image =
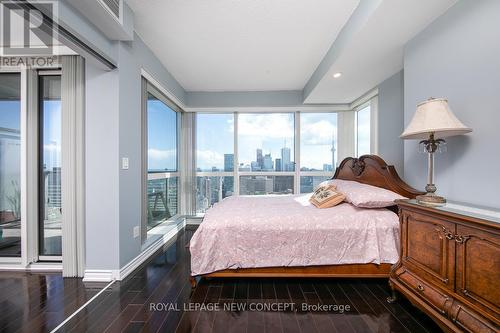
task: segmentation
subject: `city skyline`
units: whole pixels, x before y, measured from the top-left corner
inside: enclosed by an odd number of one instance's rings
[[[276,159],[281,158],[281,149],[284,145],[290,149],[290,160],[295,162],[294,114],[239,114],[238,119],[238,161],[251,168],[251,161],[256,161],[256,149],[262,149],[262,155],[270,154],[276,166]],[[214,169],[220,171],[224,169],[224,155],[234,153],[234,114],[198,114],[197,119],[197,134],[196,161],[198,170],[208,172]],[[333,113],[305,113],[300,116],[301,128],[300,146],[301,154],[301,166],[311,170],[323,170],[324,164],[332,164],[331,151],[333,142],[335,150],[337,141],[337,115]]]
[[[287,172],[291,172],[295,171],[295,161],[290,161],[291,151],[290,147],[284,147],[280,148],[281,154],[279,158],[273,159],[272,153],[263,154],[263,148],[256,148],[256,158],[248,164],[243,163],[239,163],[238,171],[274,171],[279,172],[283,171]],[[224,153],[224,167],[220,168],[213,166],[205,170],[197,167],[197,172],[230,172],[234,171],[234,153]],[[322,168],[320,169],[304,167],[301,167],[301,171],[333,171],[336,166],[336,143],[333,141],[330,149],[331,153],[331,163],[323,163]]]

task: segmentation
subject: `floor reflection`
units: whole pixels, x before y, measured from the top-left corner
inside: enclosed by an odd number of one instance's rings
[[[62,278],[61,274],[50,273],[40,274],[17,272],[0,272],[0,332],[15,332],[21,330],[28,332],[49,332],[58,325],[68,316],[95,295],[104,285],[100,284],[88,287],[78,278]]]

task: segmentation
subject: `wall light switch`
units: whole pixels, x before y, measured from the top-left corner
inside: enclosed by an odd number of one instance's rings
[[[140,229],[139,226],[135,226],[133,229],[133,237],[135,238],[139,237],[140,233]]]
[[[128,170],[129,168],[129,158],[127,157],[123,157],[122,160],[122,169],[124,170]]]

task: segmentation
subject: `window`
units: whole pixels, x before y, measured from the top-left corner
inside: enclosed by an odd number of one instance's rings
[[[148,172],[173,172],[177,171],[177,112],[173,111],[165,102],[156,97],[152,93],[148,92],[147,108],[148,148]]]
[[[322,182],[332,177],[337,165],[337,113],[301,113],[300,118],[300,172],[300,193],[311,193]]]
[[[234,169],[234,114],[198,114],[196,122],[196,167],[198,172],[212,172],[225,171],[232,172]]]
[[[203,213],[212,205],[231,195],[252,195],[310,193],[322,182],[332,177],[339,163],[338,130],[340,124],[344,138],[343,154],[350,156],[355,154],[356,145],[354,139],[357,135],[358,152],[370,151],[370,103],[365,107],[347,114],[348,121],[338,116],[337,112],[326,112],[310,113],[306,112],[262,113],[198,113],[196,121],[196,205],[198,213]],[[300,154],[296,156],[296,145]],[[296,134],[300,127],[300,136]]]
[[[295,144],[294,127],[294,113],[267,113],[263,114],[238,114],[238,143],[239,183],[239,195],[286,194],[294,192],[294,173],[295,169],[294,148]]]
[[[149,230],[178,214],[179,190],[178,157],[178,112],[173,109],[177,108],[157,89],[149,83],[146,83],[145,102],[145,122],[147,161],[146,165],[147,175],[147,179],[145,204],[146,206],[145,229]]]
[[[61,115],[61,75],[45,75],[41,72],[39,78],[40,105],[39,118],[39,203],[39,217],[40,221],[39,230],[39,256],[62,256],[62,208],[61,185],[61,144],[62,140]]]
[[[210,206],[228,196],[233,195],[234,189],[234,178],[233,174],[234,168],[234,114],[197,114],[196,123],[196,168],[197,172],[196,183],[196,212],[203,212]]]
[[[295,170],[294,155],[294,114],[290,113],[271,113],[267,114],[238,114],[238,153],[239,171],[246,172],[292,172]]]
[[[2,245],[0,248],[0,257],[21,257],[21,252],[21,147],[21,75],[18,73],[0,73],[0,242]]]
[[[301,171],[323,171],[330,172],[335,170],[337,162],[337,113],[326,113],[312,114],[303,113],[301,116],[301,134],[300,139],[301,167]]]
[[[371,120],[370,122],[371,114],[371,105],[369,104],[359,109],[356,113],[356,118],[357,132],[356,136],[357,140],[357,145],[356,149],[358,157],[367,154],[371,154]]]

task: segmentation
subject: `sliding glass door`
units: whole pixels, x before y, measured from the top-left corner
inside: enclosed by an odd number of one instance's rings
[[[0,257],[21,257],[21,97],[21,77],[20,73],[0,73]]]
[[[61,76],[48,73],[41,72],[39,78],[39,238],[39,259],[44,260],[55,259],[62,255],[61,248],[62,232],[61,228],[62,222],[61,171],[61,80]]]

